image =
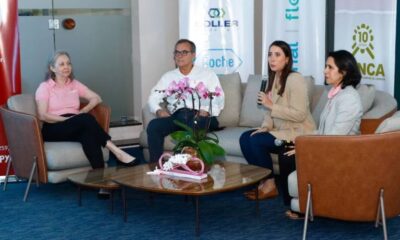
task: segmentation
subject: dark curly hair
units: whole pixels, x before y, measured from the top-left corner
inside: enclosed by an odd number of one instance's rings
[[[335,63],[339,70],[339,73],[343,74],[343,78],[341,82],[341,88],[343,89],[348,86],[350,85],[354,87],[355,87],[360,83],[362,76],[358,67],[357,62],[353,55],[349,52],[345,50],[339,50],[337,51],[329,52],[328,57],[332,57]]]

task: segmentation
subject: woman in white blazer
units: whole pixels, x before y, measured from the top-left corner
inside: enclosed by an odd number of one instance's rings
[[[360,128],[361,118],[363,114],[360,96],[355,88],[361,82],[361,74],[358,68],[357,63],[353,55],[349,52],[345,50],[338,50],[340,51],[330,52],[327,59],[324,72],[326,83],[332,86],[328,94],[328,100],[321,114],[319,126],[316,134],[321,135],[353,135],[360,134]],[[286,156],[281,156],[280,162],[292,162],[283,166],[280,164],[282,179],[287,180],[288,175],[295,169],[295,161],[294,159],[295,149],[285,153]],[[290,197],[287,190],[287,183],[283,192],[283,196],[285,205],[290,205]],[[287,210],[286,215],[291,218],[298,218],[300,214]]]

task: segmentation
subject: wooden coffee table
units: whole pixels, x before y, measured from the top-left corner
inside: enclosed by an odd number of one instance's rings
[[[81,196],[81,192],[83,188],[104,189],[110,190],[111,211],[113,214],[114,202],[114,191],[120,188],[118,184],[111,180],[110,181],[110,177],[114,174],[118,172],[121,167],[108,167],[110,168],[92,169],[94,170],[85,171],[69,175],[67,179],[78,186],[78,205],[81,206],[82,204]]]
[[[231,191],[257,184],[268,176],[272,172],[270,170],[256,166],[224,161],[220,161],[215,163],[209,172],[207,179],[200,181],[188,179],[178,178],[160,175],[148,175],[147,172],[154,170],[156,164],[144,164],[129,168],[118,169],[110,178],[122,187],[123,208],[124,214],[124,221],[127,221],[127,211],[126,192],[128,188],[132,188],[149,192],[169,194],[191,196],[195,198],[195,209],[196,218],[195,229],[196,235],[199,235],[200,228],[199,211],[199,197],[224,192]],[[256,208],[257,215],[259,210],[258,196],[257,195]]]

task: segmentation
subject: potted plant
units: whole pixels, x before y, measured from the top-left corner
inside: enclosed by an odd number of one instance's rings
[[[174,121],[177,125],[184,129],[184,130],[177,131],[171,134],[170,135],[176,143],[175,147],[173,149],[175,153],[179,153],[183,151],[188,147],[192,148],[195,152],[186,151],[188,153],[195,155],[204,161],[205,164],[210,165],[212,164],[216,157],[225,155],[225,151],[219,144],[218,146],[219,141],[217,136],[215,133],[209,132],[205,129],[191,128],[185,124],[178,121]]]
[[[225,155],[225,150],[217,143],[220,143],[216,134],[208,131],[211,119],[209,118],[205,128],[198,127],[196,119],[200,116],[196,115],[194,118],[193,128],[184,123],[179,121],[175,121],[173,122],[183,129],[169,134],[176,143],[176,144],[173,150],[175,154],[185,152],[193,155],[203,160],[204,164],[211,165],[216,157],[223,156]],[[212,111],[212,101],[215,96],[220,96],[222,91],[218,86],[213,92],[208,90],[203,82],[198,83],[195,87],[189,87],[189,78],[184,78],[177,82],[173,81],[166,90],[157,90],[164,93],[166,97],[174,96],[178,101],[183,101],[186,107],[186,103],[185,99],[189,97],[192,98],[192,109],[199,110],[200,108],[200,101],[198,101],[198,106],[195,106],[195,96],[199,99],[209,99],[210,111]],[[212,116],[212,112],[210,112],[210,116]]]

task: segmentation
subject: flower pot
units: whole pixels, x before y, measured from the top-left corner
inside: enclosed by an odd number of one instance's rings
[[[200,158],[201,159],[196,149],[192,147],[186,146],[187,147],[183,147],[181,153],[188,154],[189,154],[194,157]]]
[[[196,149],[192,147],[184,147],[181,153],[190,154],[190,155],[199,159],[203,161],[204,165],[204,173],[206,173],[210,170],[211,166],[205,163],[201,158],[198,153]],[[201,170],[202,166],[201,165],[198,161],[188,161],[186,165],[190,168],[195,171],[197,171]]]

